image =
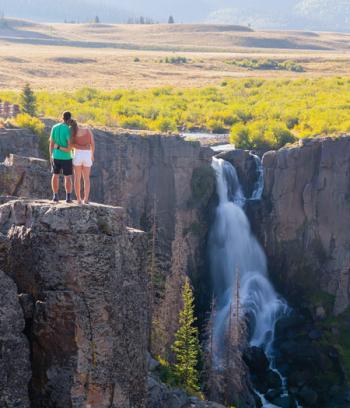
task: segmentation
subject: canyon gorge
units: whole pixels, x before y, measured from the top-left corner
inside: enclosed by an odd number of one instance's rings
[[[253,390],[263,397],[265,407],[344,408],[350,405],[348,378],[350,371],[350,264],[350,137],[305,139],[294,145],[266,153],[260,159],[246,151],[236,150],[218,153],[195,142],[188,142],[177,136],[116,133],[95,129],[96,159],[92,174],[92,201],[97,204],[82,206],[50,203],[50,171],[37,136],[25,129],[0,129],[0,342],[2,349],[0,356],[0,407],[37,407],[144,408],[220,407],[219,403],[203,401],[162,383],[154,371],[157,365],[151,343],[152,315],[158,315],[162,306],[162,291],[178,258],[179,244],[181,269],[191,280],[194,290],[198,322],[201,330],[208,313],[213,292],[221,292],[221,288],[215,287],[209,254],[213,237],[211,233],[220,204],[237,205],[237,182],[244,200],[234,211],[242,222],[226,223],[232,230],[243,224],[246,232],[230,234],[232,242],[248,237],[244,246],[234,249],[225,235],[223,245],[230,244],[226,251],[232,255],[232,265],[239,256],[243,291],[245,263],[259,264],[261,275],[269,279],[266,288],[274,302],[278,299],[289,304],[287,312],[279,314],[273,324],[273,368],[269,351],[260,340],[251,341],[243,357],[249,375],[246,398],[242,397],[240,407],[261,407],[259,400],[252,397]],[[226,175],[222,180],[228,190],[226,200],[217,193],[218,173],[212,165],[214,155],[237,172],[236,185]],[[176,316],[181,307],[180,298],[172,305]],[[259,337],[252,327],[250,331],[253,340]],[[156,258],[156,267],[150,268],[151,257]],[[152,279],[159,283],[155,290],[151,288]],[[255,257],[247,250],[253,245]],[[232,274],[228,288],[235,284]],[[263,308],[268,299],[262,297]]]

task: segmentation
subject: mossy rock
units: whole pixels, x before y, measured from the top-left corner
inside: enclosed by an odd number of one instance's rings
[[[215,175],[213,169],[208,165],[196,168],[193,172],[191,181],[191,185],[192,195],[189,205],[191,207],[198,207],[207,205],[215,190]]]

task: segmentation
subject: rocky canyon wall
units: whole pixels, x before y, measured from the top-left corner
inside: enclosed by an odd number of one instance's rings
[[[346,136],[336,139],[328,138],[301,141],[298,146],[266,153],[263,159],[265,175],[265,187],[262,206],[262,211],[259,215],[261,222],[259,228],[261,240],[269,258],[270,270],[275,279],[285,292],[300,301],[302,293],[307,297],[318,296],[321,291],[334,296],[333,312],[338,315],[350,306],[349,278],[350,272],[350,137]]]
[[[0,406],[29,406],[28,399],[29,394],[32,407],[78,408],[83,407],[104,408],[144,407],[146,399],[147,353],[149,326],[148,282],[144,254],[146,245],[145,234],[138,230],[127,228],[125,224],[125,214],[122,208],[99,205],[84,207],[61,204],[55,206],[46,201],[31,201],[22,199],[8,202],[0,206],[1,269],[7,274],[1,279],[0,312],[6,311],[4,320],[1,312],[0,338],[6,335],[4,344],[14,353],[0,353],[0,364],[5,370],[2,375],[15,377],[4,382],[11,388],[7,393],[0,392]],[[21,332],[24,327],[23,314],[17,301],[16,282],[26,321],[25,333],[27,340]],[[29,364],[28,339],[31,347],[31,356]],[[11,404],[14,398],[20,400],[19,405]]]
[[[107,206],[71,207],[64,204],[53,206],[47,202],[34,200],[51,197],[49,165],[41,156],[38,139],[32,134],[28,145],[24,144],[28,130],[3,130],[0,136],[0,154],[4,161],[0,165],[0,267],[17,285],[26,320],[25,332],[31,348],[31,373],[23,370],[23,390],[29,374],[32,378],[29,389],[32,407],[144,407],[146,403],[146,349],[149,344],[150,318],[149,285],[148,279],[151,235],[155,234],[156,279],[161,280],[160,290],[164,290],[165,281],[172,271],[175,250],[180,256],[181,270],[191,276],[198,293],[209,296],[206,281],[201,274],[205,263],[205,239],[208,227],[207,208],[215,188],[213,173],[210,167],[212,152],[196,143],[188,143],[177,137],[156,135],[148,136],[118,134],[96,131],[96,160],[92,173],[92,201],[123,206],[125,210]],[[178,301],[172,305],[175,315],[181,305]],[[19,141],[10,140],[9,133],[19,135]],[[146,234],[127,228],[126,225],[145,230]],[[31,197],[34,201],[23,199],[16,201],[16,197]],[[29,361],[26,357],[22,367],[28,367]],[[24,336],[24,347],[28,345]]]

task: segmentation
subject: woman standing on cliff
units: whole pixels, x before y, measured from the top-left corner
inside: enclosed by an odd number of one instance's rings
[[[90,177],[91,169],[94,159],[95,144],[93,134],[91,130],[87,128],[81,128],[75,120],[71,119],[68,124],[69,124],[71,131],[71,147],[66,149],[59,146],[57,147],[63,151],[67,151],[74,149],[73,165],[74,169],[74,187],[77,200],[80,205],[82,203],[87,204],[89,203],[90,187]],[[81,199],[81,181],[82,177],[84,184],[84,200]]]

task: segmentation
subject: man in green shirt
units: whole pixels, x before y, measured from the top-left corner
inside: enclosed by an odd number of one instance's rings
[[[71,177],[73,172],[72,157],[71,151],[67,152],[60,150],[60,147],[69,148],[71,143],[71,132],[68,123],[71,119],[71,112],[63,112],[62,122],[53,126],[51,133],[49,149],[52,168],[52,178],[53,202],[59,202],[59,198],[58,194],[59,188],[59,178],[61,173],[63,173],[65,182],[66,198],[66,203],[72,203],[71,195],[72,191],[72,181]],[[54,148],[56,144],[58,148]]]

